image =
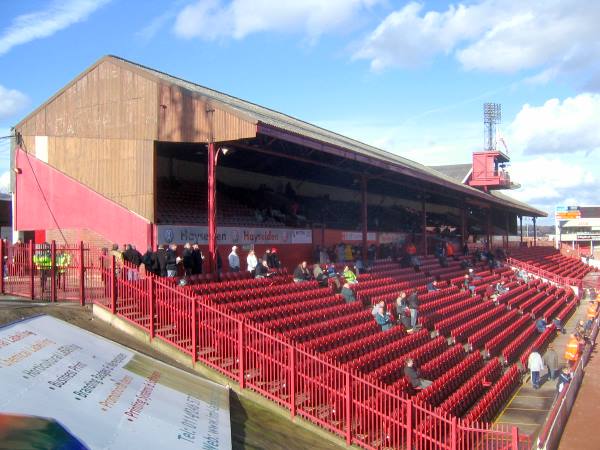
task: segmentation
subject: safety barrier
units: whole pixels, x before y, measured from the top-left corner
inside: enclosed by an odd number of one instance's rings
[[[564,286],[572,286],[581,287],[582,283],[581,279],[572,278],[568,277],[563,277],[555,274],[547,270],[538,267],[534,265],[523,262],[515,259],[511,257],[507,257],[507,263],[511,266],[517,267],[526,271],[532,274],[548,280],[557,284]]]
[[[50,292],[50,301],[70,301],[91,302],[147,331],[151,337],[167,342],[190,355],[194,364],[198,361],[239,383],[240,388],[254,391],[289,410],[292,417],[299,416],[345,439],[347,444],[355,444],[367,449],[394,448],[455,450],[460,449],[486,448],[520,450],[530,449],[531,444],[528,436],[520,435],[516,427],[498,426],[462,420],[390,391],[383,385],[359,373],[327,360],[323,356],[298,346],[287,338],[267,330],[260,325],[247,322],[243,317],[192,293],[191,289],[179,288],[158,277],[141,273],[125,264],[117,265],[115,259],[80,244],[72,248],[51,246],[50,274],[57,284]],[[33,256],[47,250],[22,245],[6,248],[0,245],[0,256],[7,256],[7,271],[3,266],[0,286],[1,292],[33,298],[46,291],[36,289],[36,283],[42,283],[41,271],[35,266]],[[71,259],[63,288],[55,276],[58,269],[55,260],[59,251],[79,254]],[[78,291],[82,296],[75,298]]]
[[[537,440],[537,449],[554,449],[558,448],[561,436],[573,407],[577,394],[582,382],[584,374],[584,369],[589,359],[599,331],[599,324],[596,318],[590,337],[589,343],[586,345],[581,357],[576,366],[576,368],[572,375],[572,379],[557,397],[552,408],[549,413],[544,426]]]

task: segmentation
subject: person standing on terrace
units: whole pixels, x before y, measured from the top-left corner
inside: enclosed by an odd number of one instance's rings
[[[239,272],[240,270],[240,259],[237,253],[237,251],[238,247],[234,245],[231,250],[231,252],[228,257],[228,261],[230,270],[232,272]]]

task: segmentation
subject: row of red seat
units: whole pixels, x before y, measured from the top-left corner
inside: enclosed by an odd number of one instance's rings
[[[489,325],[496,321],[501,319],[506,311],[503,306],[495,306],[490,310],[478,316],[471,319],[465,323],[454,328],[450,332],[451,337],[453,337],[456,342],[466,342],[469,336],[470,336],[482,327]]]
[[[477,330],[467,338],[467,342],[471,347],[473,349],[478,349],[482,347],[484,343],[485,343],[493,337],[496,336],[517,320],[518,313],[515,309],[506,314],[503,315],[488,325],[481,323],[481,329]],[[502,306],[498,306],[498,308],[503,308]]]
[[[497,356],[500,350],[506,346],[510,341],[514,339],[514,336],[521,334],[525,328],[531,325],[531,319],[527,316],[522,316],[516,320],[516,321],[500,332],[494,337],[485,343],[484,348],[489,356]]]
[[[427,343],[430,339],[428,330],[422,330],[418,332],[395,340],[355,359],[346,364],[356,370],[366,373],[371,372],[384,365],[389,363],[412,350]]]
[[[536,327],[534,323],[532,323],[523,331],[510,342],[502,351],[502,355],[506,364],[513,363],[522,353],[527,347],[530,342],[534,339],[537,332]]]
[[[438,378],[465,358],[466,352],[462,344],[456,344],[437,357],[420,367],[421,375],[426,379],[434,380]]]
[[[309,281],[302,283],[295,283],[279,284],[265,285],[253,288],[241,288],[231,292],[210,293],[210,299],[216,303],[223,304],[255,299],[261,299],[268,297],[307,291],[318,289],[320,285],[315,281]]]
[[[416,397],[417,401],[428,403],[433,406],[437,406],[442,403],[445,399],[468,379],[474,375],[479,370],[483,367],[484,363],[482,356],[478,351],[468,356],[458,364],[433,381],[432,385],[421,391]]]
[[[293,329],[284,330],[284,335],[293,340],[300,343],[306,342],[314,339],[323,337],[337,330],[344,330],[358,324],[367,322],[374,323],[372,315],[367,310],[359,309],[359,310],[342,316],[333,318],[326,322],[321,322],[297,326]],[[379,330],[379,325],[376,329]]]
[[[312,313],[317,311],[321,308],[325,309],[340,305],[345,304],[344,299],[339,295],[334,294],[326,297],[317,296],[317,298],[294,303],[286,304],[280,306],[261,309],[256,311],[246,312],[242,315],[256,323],[260,323],[267,322],[296,315],[300,315],[304,313]]]
[[[374,335],[380,331],[379,325],[375,321],[371,320],[369,322],[364,322],[347,329],[340,329],[335,332],[309,340],[303,343],[306,347],[318,352],[325,352],[368,336]]]
[[[264,326],[273,331],[280,332],[296,328],[300,326],[308,325],[326,321],[344,315],[359,311],[363,307],[357,302],[349,304],[346,303],[322,309],[310,311],[297,315],[284,317],[264,323]]]
[[[556,332],[555,324],[550,324],[543,333],[539,334],[538,336],[529,346],[522,354],[520,360],[525,370],[527,361],[531,352],[536,348],[541,354],[554,336]]]
[[[426,306],[426,308],[420,307],[419,312],[419,321],[423,327],[432,328],[434,323],[450,318],[461,312],[466,310],[480,303],[480,297],[472,297],[468,291],[465,291],[453,294],[444,299],[437,300]]]
[[[446,339],[440,336],[428,342],[416,349],[410,352],[402,357],[383,365],[370,373],[372,377],[386,384],[392,384],[404,375],[403,371],[405,364],[406,358],[412,358],[416,366],[420,367],[432,359],[442,354],[448,347]]]
[[[221,292],[225,293],[235,291],[242,289],[252,289],[263,286],[267,286],[275,284],[288,284],[292,281],[290,276],[273,276],[275,277],[265,278],[247,279],[231,281],[223,281],[195,286],[195,290],[198,295],[207,295]]]
[[[489,386],[498,380],[502,374],[502,367],[498,359],[493,359],[475,374],[464,384],[444,401],[440,404],[439,409],[444,412],[461,418],[469,408],[482,396]]]
[[[471,422],[478,421],[491,421],[500,409],[508,400],[511,394],[521,382],[520,375],[517,366],[512,365],[490,389],[472,408],[464,419]]]
[[[473,297],[477,301],[475,305],[453,316],[449,317],[434,324],[434,328],[439,334],[449,336],[451,330],[472,319],[488,311],[494,307],[493,303],[489,302],[480,303],[481,297]]]
[[[324,298],[332,295],[332,290],[325,288],[316,288],[312,290],[292,292],[292,293],[261,297],[250,300],[237,301],[233,303],[229,303],[225,304],[228,309],[235,312],[241,313],[256,312],[266,308],[270,308],[285,305],[304,302],[318,298]]]
[[[378,333],[363,339],[359,341],[353,342],[347,345],[333,349],[325,353],[326,356],[342,363],[348,362],[369,352],[375,350],[388,343],[399,339],[407,335],[406,330],[402,327],[394,327],[391,329],[384,333]]]

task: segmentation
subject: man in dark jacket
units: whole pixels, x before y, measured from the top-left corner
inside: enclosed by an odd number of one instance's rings
[[[166,266],[167,262],[167,253],[165,249],[165,245],[160,245],[156,253],[156,263],[154,272],[158,274],[159,276],[163,277],[167,277],[167,270]]]
[[[414,362],[412,358],[408,358],[405,363],[404,372],[406,377],[414,389],[415,388],[420,389],[424,389],[432,385],[432,381],[420,378],[418,371],[414,367]]]
[[[191,244],[188,241],[184,246],[182,256],[184,271],[186,277],[192,275],[193,271],[193,256]]]
[[[347,304],[348,303],[352,303],[356,301],[356,297],[353,290],[351,289],[350,284],[346,282],[343,286],[341,290],[341,294],[344,298]]]
[[[173,278],[177,276],[177,258],[176,254],[177,246],[176,244],[171,244],[166,252],[166,267],[167,277]]]
[[[310,280],[310,273],[307,267],[307,263],[308,262],[304,261],[302,263],[295,268],[293,275],[293,281],[297,283],[306,281]]]
[[[156,255],[153,251],[151,246],[148,246],[147,250],[142,257],[142,264],[144,264],[145,269],[147,273],[152,273],[156,274]]]
[[[192,273],[195,274],[202,274],[203,268],[203,256],[198,244],[193,244],[192,249],[192,259],[193,263],[192,268]]]
[[[411,329],[414,330],[417,326],[418,309],[419,305],[418,295],[415,289],[408,297],[407,301],[410,312],[411,320]]]

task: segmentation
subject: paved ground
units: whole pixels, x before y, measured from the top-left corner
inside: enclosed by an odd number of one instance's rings
[[[497,419],[496,423],[515,425],[519,427],[520,432],[533,436],[537,436],[545,422],[548,412],[551,408],[555,397],[556,382],[553,380],[548,380],[544,377],[540,389],[534,391],[528,374],[524,383],[516,392]],[[574,330],[576,324],[580,319],[585,318],[588,304],[583,301],[578,307],[569,320],[566,326],[568,331]],[[559,333],[552,342],[561,362],[563,356],[565,347],[569,337],[569,333],[564,335]]]
[[[233,449],[274,450],[295,449],[299,450],[310,449],[339,449],[347,447],[336,445],[292,422],[287,418],[259,405],[241,395],[237,395],[231,390],[230,407]],[[99,320],[94,320],[89,307],[82,308],[76,304],[65,304],[33,303],[14,298],[0,296],[0,325],[33,315],[47,314],[60,319],[131,348],[139,352],[196,375],[198,374],[145,344]]]
[[[600,449],[600,434],[596,433],[600,414],[600,357],[597,347],[595,347],[588,362],[582,382],[572,410],[568,420],[559,445],[559,450],[596,450]]]

